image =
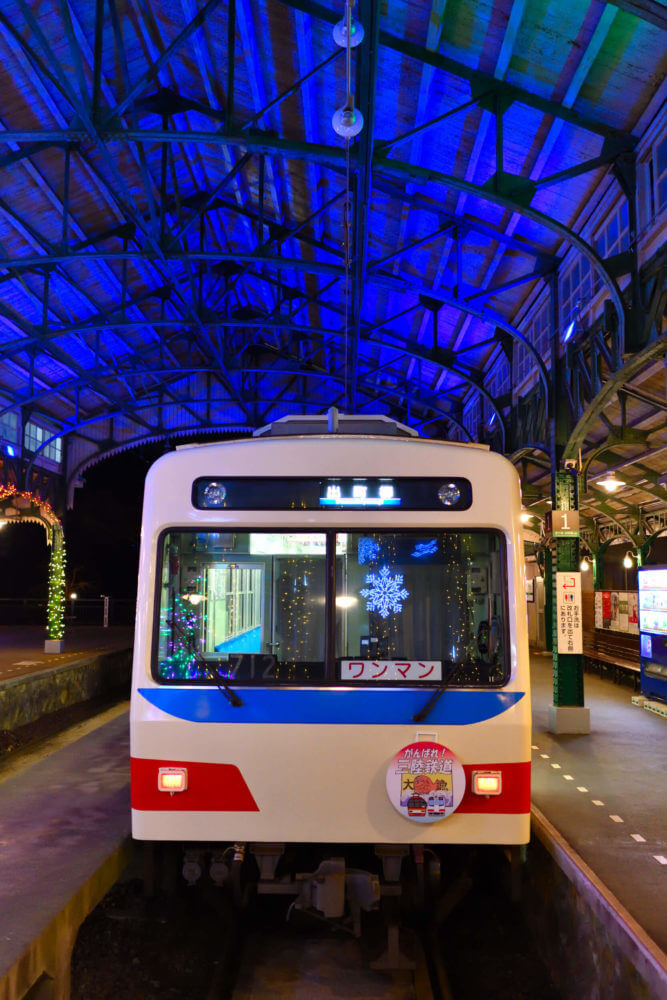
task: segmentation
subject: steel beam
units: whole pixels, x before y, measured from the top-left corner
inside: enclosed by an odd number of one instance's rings
[[[379,44],[450,75],[469,81],[474,94],[486,94],[490,90],[499,94],[505,101],[522,103],[543,113],[600,135],[623,135],[600,118],[577,112],[555,101],[543,98],[523,88],[499,81],[490,75],[403,38],[396,37],[385,31],[380,31]],[[311,0],[278,0],[286,5],[300,10],[333,24],[341,18],[339,13]],[[636,141],[632,136],[627,136],[629,145],[633,146]],[[637,0],[639,4],[648,0]]]

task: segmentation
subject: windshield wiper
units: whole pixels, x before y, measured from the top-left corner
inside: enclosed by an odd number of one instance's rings
[[[231,687],[224,676],[214,673],[204,657],[197,649],[193,647],[192,637],[186,636],[182,626],[174,619],[171,620],[167,619],[167,624],[170,625],[184,643],[193,657],[195,662],[216,685],[218,689],[230,703],[234,707],[239,707],[243,705],[243,701],[241,699]]]
[[[423,722],[427,717],[442,695],[449,687],[454,679],[465,664],[461,663],[454,668],[441,684],[433,693],[422,709],[413,715],[412,722]]]

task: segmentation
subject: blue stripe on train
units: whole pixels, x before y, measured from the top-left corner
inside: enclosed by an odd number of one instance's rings
[[[432,695],[432,690],[396,689],[357,690],[350,688],[324,689],[300,689],[240,687],[236,689],[243,702],[242,706],[234,708],[220,691],[206,688],[185,688],[159,687],[139,690],[145,699],[163,712],[184,720],[195,722],[267,723],[288,724],[412,724],[412,716],[421,709]],[[502,714],[524,697],[524,692],[449,690],[443,693],[422,724],[427,727],[435,724],[464,725],[482,722]]]

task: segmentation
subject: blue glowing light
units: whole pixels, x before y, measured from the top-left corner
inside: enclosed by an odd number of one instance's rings
[[[570,339],[574,332],[576,324],[574,318],[568,325],[566,329],[564,334],[563,341],[565,343]]]
[[[6,446],[6,450],[7,454],[11,457],[15,457],[16,454],[15,450],[12,445],[7,444]]]
[[[372,562],[377,560],[380,552],[380,546],[378,541],[371,537],[363,536],[358,539],[358,564],[361,565]]]
[[[341,486],[335,484],[327,486],[325,496],[318,498],[321,506],[342,507],[350,506],[359,507],[393,507],[401,505],[401,498],[394,496],[394,487],[390,485],[380,485],[377,496],[369,495],[367,484],[353,484],[351,496],[343,496]]]
[[[433,539],[426,542],[422,542],[416,543],[415,548],[411,555],[414,558],[422,558],[437,553],[437,539]]]
[[[390,613],[399,613],[402,609],[402,602],[409,596],[409,592],[403,586],[403,575],[396,573],[393,577],[387,566],[383,566],[378,574],[369,573],[366,577],[366,583],[371,585],[360,590],[360,595],[367,600],[366,609],[370,612],[377,611],[382,618],[387,618]]]

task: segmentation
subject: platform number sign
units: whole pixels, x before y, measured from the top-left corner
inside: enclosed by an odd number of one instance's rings
[[[563,510],[553,510],[546,513],[546,532],[556,538],[578,537],[580,533],[580,527],[579,512],[575,510],[561,511]]]

